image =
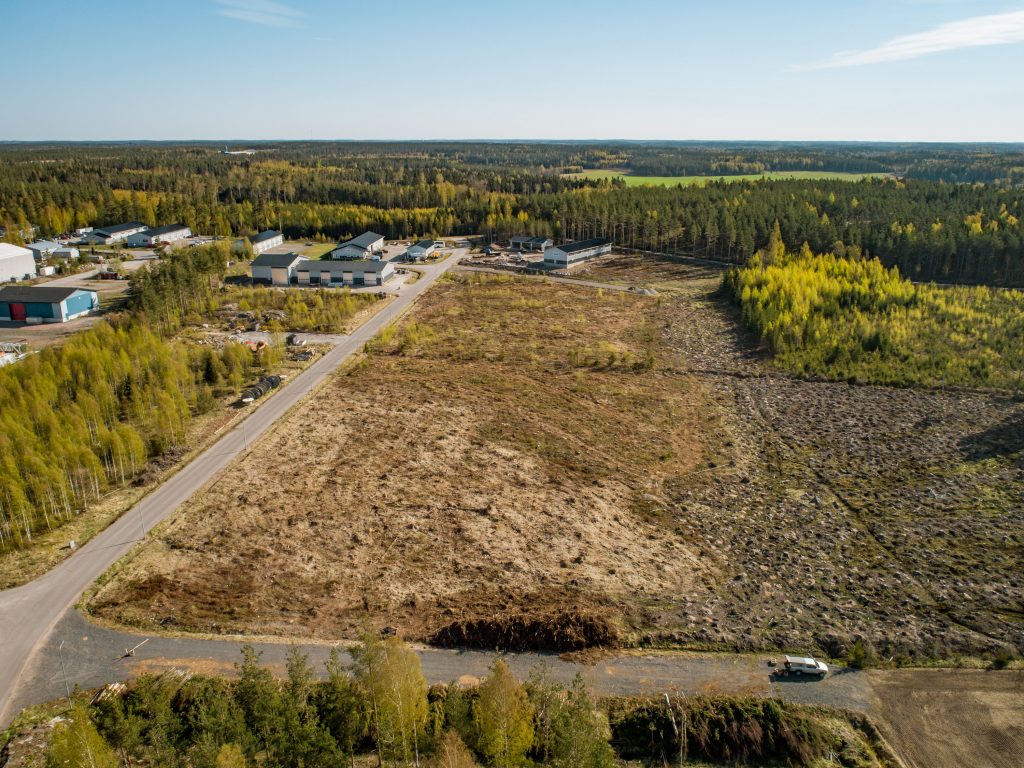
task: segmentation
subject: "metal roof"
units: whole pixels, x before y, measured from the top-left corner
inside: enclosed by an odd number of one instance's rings
[[[363,250],[367,250],[375,243],[380,240],[383,240],[383,236],[372,232],[366,232],[356,237],[351,239],[336,246],[335,250],[348,246],[353,246]]]
[[[54,303],[61,302],[79,292],[96,293],[73,287],[67,287],[39,285],[40,286],[5,286],[0,289],[0,302],[39,303]]]
[[[282,233],[274,230],[266,230],[251,238],[249,242],[256,244],[282,236]]]
[[[341,261],[325,260],[305,260],[295,269],[300,272],[307,271],[350,272],[382,272],[391,262],[379,260]]]
[[[418,247],[427,250],[437,247],[435,241],[426,239],[420,241],[411,247]]]
[[[569,243],[557,246],[556,248],[566,254],[574,253],[605,245],[610,245],[611,241],[606,238],[597,238],[593,239]]]
[[[144,236],[153,237],[171,233],[188,229],[186,226],[179,224],[171,224],[152,229],[148,229],[142,233]]]
[[[302,257],[295,253],[264,253],[260,255],[252,261],[251,266],[258,267],[270,267],[274,268],[289,267],[293,265],[296,261],[302,260]]]
[[[26,248],[7,243],[0,243],[0,259],[29,256],[33,256],[32,251]]]
[[[62,246],[54,241],[44,240],[29,243],[26,247],[33,250],[56,250]]]
[[[102,234],[111,235],[134,229],[146,228],[145,224],[138,222],[128,222],[120,224],[95,229],[90,234]]]

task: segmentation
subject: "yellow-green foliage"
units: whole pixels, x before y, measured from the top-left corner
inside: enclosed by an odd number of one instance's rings
[[[744,320],[770,347],[779,365],[797,373],[891,384],[953,385],[1016,388],[1024,350],[1024,293],[983,287],[914,286],[894,269],[885,269],[878,260],[847,259],[830,254],[814,255],[805,248],[803,253],[765,262],[757,255],[743,269],[730,270],[724,283],[741,308]]]
[[[344,330],[345,326],[359,310],[376,300],[372,294],[354,294],[347,290],[248,288],[224,296],[224,301],[236,301],[240,310],[258,312],[270,310],[282,311],[288,316],[284,323],[288,330],[329,332]]]
[[[91,720],[88,706],[77,701],[69,716],[55,726],[53,735],[46,757],[46,768],[115,768],[120,764],[114,751],[97,731]]]

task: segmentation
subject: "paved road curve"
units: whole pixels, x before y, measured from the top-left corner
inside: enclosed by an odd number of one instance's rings
[[[534,669],[544,666],[552,678],[568,684],[578,672],[594,692],[610,695],[628,695],[673,693],[688,695],[701,692],[773,694],[801,704],[822,705],[865,711],[871,707],[872,689],[867,675],[846,670],[830,675],[821,681],[806,679],[772,681],[764,656],[683,653],[609,654],[588,665],[566,660],[554,654],[520,653],[503,656],[517,676],[525,680]],[[210,639],[143,635],[96,626],[72,609],[64,614],[26,674],[12,703],[11,711],[65,696],[65,672],[68,688],[90,689],[148,672],[157,673],[178,668],[201,674],[233,674],[243,641],[237,638]],[[484,677],[496,654],[484,651],[418,648],[425,676],[431,684]],[[283,676],[286,654],[291,646],[286,642],[250,642],[262,655],[262,661]],[[331,648],[325,644],[300,645],[320,675]],[[124,651],[138,647],[133,656],[127,658]]]
[[[252,414],[97,536],[43,577],[26,585],[0,593],[0,727],[16,714],[10,709],[13,695],[28,663],[46,640],[55,625],[90,584],[137,543],[145,533],[168,516],[213,478],[302,398],[324,381],[346,358],[362,349],[365,343],[396,318],[442,274],[459,261],[457,255],[439,264],[424,268],[425,275],[415,283],[403,287],[395,300],[258,408]]]

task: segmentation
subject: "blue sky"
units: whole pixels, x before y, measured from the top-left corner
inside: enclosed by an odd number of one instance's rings
[[[6,97],[0,139],[384,139],[553,138],[990,141],[1024,141],[1024,2],[973,0],[754,1],[750,0],[576,0],[436,0],[432,3],[407,0],[180,0],[174,3],[149,0],[3,0],[5,63],[0,79]]]

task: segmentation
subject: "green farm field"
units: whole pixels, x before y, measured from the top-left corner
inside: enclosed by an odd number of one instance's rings
[[[635,176],[621,170],[591,169],[578,173],[565,175],[578,178],[603,179],[622,178],[628,187],[647,186],[674,186],[678,185],[691,186],[703,186],[709,182],[722,180],[731,182],[740,181],[773,180],[829,180],[858,181],[868,178],[880,178],[890,175],[882,173],[860,173],[809,171],[768,172],[761,174],[753,174],[718,176]]]

